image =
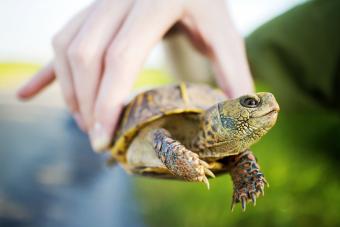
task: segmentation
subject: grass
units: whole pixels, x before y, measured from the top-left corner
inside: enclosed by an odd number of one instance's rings
[[[14,62],[2,63],[0,61],[0,89],[11,89],[16,87],[22,83],[23,81],[28,79],[42,67],[38,64],[22,63],[12,63]],[[134,87],[136,89],[141,88],[147,86],[157,86],[173,82],[173,80],[170,76],[163,72],[157,69],[146,69],[148,70],[143,70],[137,78]]]
[[[211,181],[211,191],[206,190],[204,186],[200,184],[141,178],[135,180],[136,190],[143,214],[151,226],[268,226],[336,226],[340,224],[338,212],[340,208],[340,186],[337,173],[337,163],[332,162],[332,155],[323,144],[340,137],[339,131],[331,137],[325,136],[330,134],[335,126],[340,126],[340,120],[338,116],[330,114],[311,113],[305,114],[300,113],[290,114],[281,113],[279,121],[275,128],[259,143],[252,147],[257,156],[261,166],[271,186],[266,190],[265,197],[259,198],[257,206],[253,208],[249,203],[247,210],[244,214],[238,206],[232,214],[229,209],[231,201],[232,189],[230,176],[225,175]]]
[[[24,63],[0,63],[0,90],[5,89],[11,89],[18,86],[19,85],[25,80],[29,77],[28,76],[34,73],[38,70],[40,66],[36,64]]]

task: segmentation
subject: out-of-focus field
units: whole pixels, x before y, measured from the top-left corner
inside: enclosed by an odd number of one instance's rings
[[[136,177],[136,185],[135,189],[137,197],[141,205],[141,211],[145,217],[148,224],[152,226],[340,226],[340,181],[339,175],[340,149],[340,117],[339,113],[321,108],[313,107],[308,109],[298,111],[281,109],[277,125],[257,144],[252,147],[256,155],[264,173],[271,186],[266,189],[265,196],[258,199],[256,207],[249,204],[246,213],[241,212],[239,205],[233,213],[230,210],[232,191],[232,183],[229,175],[222,176],[211,180],[211,188],[209,192],[203,184],[187,183],[165,180],[146,179],[141,177]],[[262,82],[256,81],[258,91],[271,91],[270,86],[264,86]]]
[[[29,79],[31,75],[33,75],[41,66],[37,64],[23,63],[0,63],[0,91],[8,90],[13,92],[20,84],[24,83],[24,81]],[[141,88],[147,86],[155,86],[164,84],[169,83],[173,81],[169,76],[164,73],[158,70],[154,70],[150,69],[148,70],[142,71],[140,75],[137,79],[135,85],[135,89]]]
[[[282,109],[277,126],[265,136],[262,141],[252,148],[271,186],[265,190],[265,196],[258,199],[256,208],[249,204],[247,210],[244,214],[238,206],[232,214],[230,209],[232,190],[231,180],[229,176],[223,176],[211,181],[211,188],[209,192],[203,185],[198,184],[139,178],[136,181],[136,192],[142,205],[141,211],[152,226],[340,226],[339,212],[340,208],[340,185],[338,172],[339,160],[339,154],[333,152],[339,152],[340,124],[339,116],[323,113],[313,113],[305,114],[299,113],[287,115]]]
[[[145,220],[146,225],[155,226],[289,226],[340,226],[340,183],[339,179],[340,143],[340,118],[338,114],[321,108],[302,112],[287,112],[282,108],[277,125],[257,144],[253,148],[265,175],[271,186],[265,190],[265,196],[258,199],[257,206],[253,207],[249,204],[245,213],[241,212],[239,205],[232,214],[230,208],[232,189],[231,178],[226,175],[210,180],[211,188],[209,192],[203,184],[188,183],[168,180],[160,180],[141,177],[135,177],[134,189],[141,213]],[[0,91],[12,90],[31,73],[38,69],[36,65],[0,64]],[[147,70],[142,73],[137,82],[135,88],[140,88],[168,83],[172,81],[167,75],[155,70]],[[270,87],[258,86],[258,90],[266,90],[270,91]]]

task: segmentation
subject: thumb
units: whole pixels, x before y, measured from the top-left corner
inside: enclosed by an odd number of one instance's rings
[[[91,144],[92,147],[95,152],[100,152],[105,151],[105,149],[109,148],[113,141],[114,132],[116,128],[123,108],[123,104],[120,104],[116,103],[107,108],[107,110],[99,111],[98,112],[106,113],[105,115],[103,114],[102,113],[100,118],[96,117],[98,119],[100,119],[100,121],[96,121],[93,126],[90,132],[89,133]],[[100,105],[105,108],[107,106],[105,105]]]

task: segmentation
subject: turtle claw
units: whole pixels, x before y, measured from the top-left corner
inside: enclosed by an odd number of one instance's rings
[[[231,212],[233,212],[236,204],[236,201],[234,199],[234,197],[231,205]]]
[[[246,209],[246,204],[247,198],[244,196],[242,196],[241,199],[242,211],[244,212]]]
[[[232,206],[234,206],[234,203],[241,203],[242,210],[245,211],[247,202],[250,201],[252,202],[253,206],[256,206],[257,199],[260,195],[264,195],[264,189],[265,185],[269,186],[269,185],[263,174],[260,170],[259,166],[256,162],[255,156],[249,151],[247,151],[239,157],[236,160],[232,169],[231,170],[231,175],[234,185],[234,189]]]
[[[197,157],[194,157],[193,161],[194,165],[195,165],[193,169],[196,172],[192,173],[194,177],[195,178],[186,177],[186,179],[190,181],[194,181],[203,182],[206,186],[208,190],[210,189],[210,185],[207,176],[209,176],[213,178],[215,177],[214,173],[210,170],[208,169],[209,165],[205,162],[201,160]]]
[[[184,178],[189,181],[203,182],[209,190],[210,188],[209,180],[208,180],[207,176],[209,176],[213,178],[215,177],[214,173],[209,169],[209,164],[202,160],[200,160],[198,155],[188,150],[184,151],[185,156],[188,160],[189,161],[185,162],[186,166],[184,169],[190,170],[184,173]]]
[[[153,133],[153,145],[156,153],[158,157],[173,175],[189,181],[202,182],[207,186],[208,190],[210,187],[208,179],[206,175],[213,177],[215,177],[214,173],[209,169],[210,165],[206,162],[200,159],[198,154],[193,152],[189,150],[183,145],[170,137],[170,133],[164,129],[157,129],[151,133]]]
[[[253,205],[254,206],[256,206],[256,194],[253,192],[250,193]]]
[[[243,182],[241,181],[235,186],[232,204],[232,209],[234,208],[235,204],[240,202],[241,204],[242,210],[245,211],[246,209],[246,202],[251,201],[254,207],[256,204],[257,199],[260,195],[264,196],[264,178],[262,174],[258,174],[253,178],[248,178],[253,180],[251,180]]]
[[[264,188],[263,187],[259,187],[259,190],[262,196],[264,196],[265,195],[264,190]]]
[[[210,186],[209,181],[205,175],[202,180],[202,182],[206,185],[208,190],[210,189]]]
[[[264,176],[262,180],[267,187],[268,189],[270,186],[266,179],[265,180]]]
[[[202,160],[199,160],[199,163],[206,168],[209,168],[209,164],[206,162]],[[195,158],[198,158],[198,155],[194,153],[196,155]]]
[[[215,178],[215,176],[213,172],[207,168],[204,169],[205,173],[206,174],[213,178]]]

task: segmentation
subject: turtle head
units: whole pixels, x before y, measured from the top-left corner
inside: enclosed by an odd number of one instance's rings
[[[208,110],[204,115],[203,128],[206,140],[206,144],[210,144],[212,146],[222,144],[229,150],[233,150],[233,153],[238,153],[242,151],[258,141],[261,137],[267,133],[269,129],[275,125],[279,110],[279,106],[275,98],[271,93],[262,92],[260,93],[246,95],[239,98],[218,103]]]

